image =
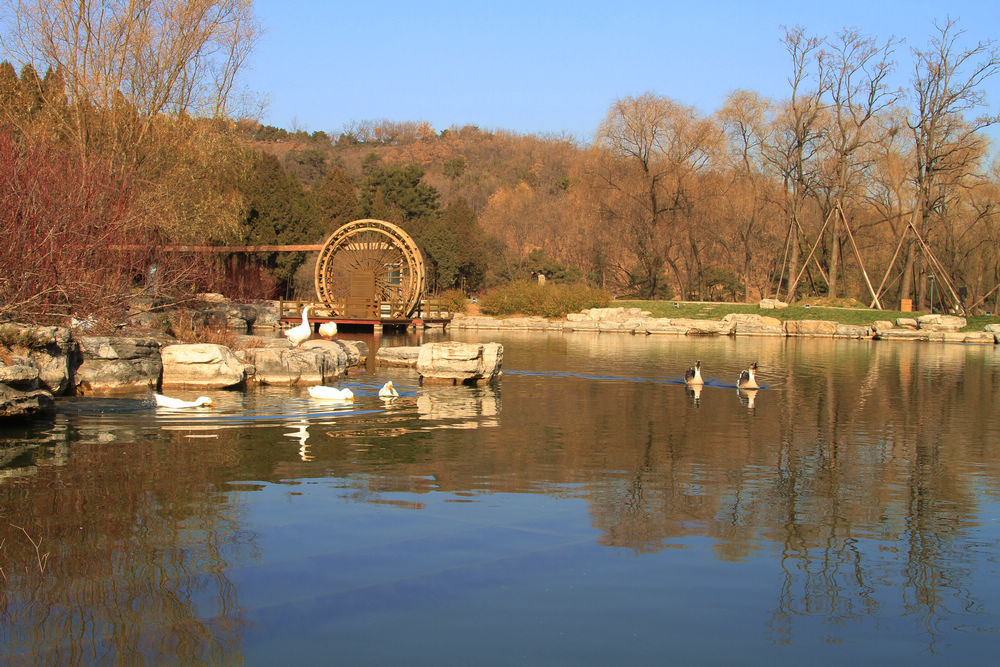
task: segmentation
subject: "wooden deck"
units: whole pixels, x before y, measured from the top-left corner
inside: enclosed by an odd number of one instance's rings
[[[324,304],[307,301],[295,301],[279,300],[279,322],[292,324],[301,322],[302,311],[305,306],[310,306],[308,319],[316,331],[321,323],[332,321],[339,325],[355,325],[363,327],[380,327],[400,328],[434,326],[446,327],[451,321],[453,315],[442,308],[440,304],[429,300],[421,303],[421,309],[417,316],[406,318],[388,316],[388,309],[383,306],[357,309],[387,313],[380,316],[345,316],[337,315],[328,310]]]

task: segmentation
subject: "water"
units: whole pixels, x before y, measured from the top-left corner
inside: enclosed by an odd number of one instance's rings
[[[994,347],[825,340],[640,337],[624,335],[456,332],[451,338],[503,342],[505,374],[493,387],[421,387],[413,370],[373,368],[341,380],[357,394],[354,405],[321,404],[296,387],[213,393],[216,409],[173,412],[154,409],[146,398],[62,400],[53,422],[7,432],[0,476],[0,653],[9,664],[364,664],[461,665],[700,664],[994,664],[1000,629],[1000,355]],[[738,372],[755,360],[765,387],[751,397],[734,389]],[[696,398],[681,383],[683,371],[699,358],[709,383]],[[375,394],[391,378],[403,395],[387,404]]]

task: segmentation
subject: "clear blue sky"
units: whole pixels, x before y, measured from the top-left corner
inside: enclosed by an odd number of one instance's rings
[[[322,0],[256,0],[256,12],[266,31],[249,65],[245,86],[269,100],[263,122],[283,128],[337,133],[349,123],[363,120],[427,121],[438,131],[463,124],[527,134],[567,134],[588,143],[615,99],[650,92],[696,107],[705,114],[717,111],[730,91],[743,87],[779,100],[787,96],[790,65],[781,41],[784,26],[802,26],[811,34],[831,36],[845,26],[881,40],[894,37],[906,40],[897,52],[899,86],[907,83],[912,69],[911,47],[925,47],[934,33],[933,20],[957,19],[969,42],[1000,36],[1000,2],[993,0],[838,0],[834,2],[689,0],[685,2],[500,0],[339,2]],[[1000,112],[999,76],[986,89],[991,112]]]

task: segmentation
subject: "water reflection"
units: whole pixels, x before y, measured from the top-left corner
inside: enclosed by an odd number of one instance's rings
[[[811,649],[871,655],[882,630],[892,633],[897,659],[946,652],[977,662],[999,629],[1000,595],[987,583],[999,576],[996,488],[1000,487],[1000,362],[993,348],[795,340],[640,339],[624,336],[491,335],[505,345],[505,376],[488,387],[423,387],[408,370],[347,378],[357,400],[343,407],[317,403],[293,388],[218,393],[210,414],[162,415],[131,399],[61,403],[54,423],[10,436],[0,486],[1,639],[6,657],[42,656],[50,662],[261,662],[302,633],[336,638],[346,661],[373,662],[372,640],[390,626],[402,652],[429,640],[459,652],[477,633],[451,633],[463,600],[492,602],[468,614],[503,637],[532,637],[536,625],[585,638],[641,635],[641,642],[611,641],[618,653],[642,662],[636,645],[674,651],[696,640],[663,627],[703,612],[733,632],[734,655],[712,654],[717,662],[734,662],[748,645],[770,662],[795,662]],[[749,360],[759,359],[762,391],[737,391],[730,381]],[[707,385],[696,390],[678,381],[691,357],[705,360]],[[399,386],[401,397],[384,402],[376,392],[387,378]],[[422,639],[406,640],[409,624],[423,628]],[[549,616],[553,595],[568,602]],[[694,591],[679,595],[677,573]],[[767,652],[775,646],[798,647],[793,654]],[[299,655],[318,660],[302,642]]]

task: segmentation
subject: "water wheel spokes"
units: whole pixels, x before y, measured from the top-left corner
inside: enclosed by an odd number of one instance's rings
[[[323,246],[316,267],[316,288],[318,299],[337,316],[369,319],[410,317],[419,307],[424,281],[424,266],[421,254],[415,243],[400,227],[386,221],[363,219],[346,224],[334,232]]]

